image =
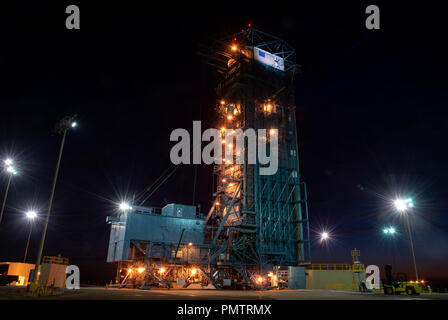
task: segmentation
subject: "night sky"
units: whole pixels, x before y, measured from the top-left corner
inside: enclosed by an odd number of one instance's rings
[[[20,5],[14,8],[1,7],[0,16],[0,158],[13,157],[21,174],[14,177],[0,231],[0,261],[22,261],[29,228],[23,212],[35,207],[41,217],[34,226],[28,260],[34,264],[61,139],[53,130],[56,122],[67,115],[78,114],[79,127],[68,132],[43,255],[62,255],[80,267],[82,282],[103,283],[114,278],[115,267],[105,263],[110,229],[104,218],[116,212],[116,206],[122,199],[141,201],[154,191],[154,182],[165,172],[171,172],[169,135],[176,127],[191,130],[193,120],[203,120],[203,128],[214,126],[215,80],[210,69],[200,63],[197,45],[237,33],[251,22],[253,27],[284,39],[296,49],[302,72],[295,81],[301,175],[308,185],[312,240],[312,259],[314,263],[350,263],[350,249],[360,248],[362,263],[382,266],[396,258],[395,271],[403,271],[412,276],[411,254],[403,217],[394,212],[391,202],[398,196],[413,196],[416,207],[411,216],[419,272],[422,279],[448,279],[448,167],[448,116],[446,25],[439,7],[389,7],[380,2],[346,4],[332,7],[273,7],[258,1],[250,5],[228,4],[220,8],[196,4],[160,7],[136,3],[94,5],[80,1],[63,4]],[[182,165],[146,200],[145,205],[163,206],[167,203],[200,204],[206,213],[212,204],[213,178],[211,166]],[[81,11],[81,30],[65,30],[65,6],[69,4],[78,4]],[[381,11],[381,29],[370,31],[365,28],[366,4],[378,4]],[[394,225],[399,232],[393,241],[382,234],[382,227]],[[331,232],[327,244],[320,244],[319,233],[324,230]],[[2,200],[7,180],[2,172],[0,183]],[[196,191],[193,195],[195,168],[197,172]]]

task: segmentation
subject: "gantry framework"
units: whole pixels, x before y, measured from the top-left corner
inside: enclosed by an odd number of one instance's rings
[[[112,224],[108,255],[108,262],[118,262],[117,279],[122,279],[122,286],[137,282],[143,288],[155,283],[168,288],[182,278],[185,287],[192,283],[213,284],[214,288],[233,287],[267,288],[272,284],[272,271],[279,267],[304,265],[311,263],[306,188],[299,171],[293,80],[298,68],[295,62],[295,50],[282,40],[249,27],[241,33],[216,41],[211,46],[202,46],[199,53],[205,63],[212,66],[218,76],[216,112],[216,127],[221,129],[223,163],[214,166],[217,184],[214,194],[214,204],[204,219],[193,207],[177,204],[170,204],[162,208],[132,206],[127,208],[116,217],[108,217],[108,222]],[[278,171],[272,175],[260,175],[260,168],[265,166],[258,161],[253,164],[248,163],[248,144],[246,140],[244,150],[236,150],[235,141],[225,140],[225,133],[231,133],[240,129],[266,130],[268,135],[256,137],[265,139],[267,151],[273,138],[278,138]],[[225,158],[226,150],[232,148],[231,158]],[[243,163],[235,163],[239,156],[243,156]]]
[[[277,134],[279,146],[279,164],[277,173],[273,175],[260,175],[259,170],[262,165],[258,162],[254,164],[235,164],[235,161],[216,165],[214,171],[217,177],[217,186],[214,194],[215,202],[205,221],[206,239],[216,253],[225,256],[220,266],[232,266],[242,274],[247,270],[270,268],[275,265],[280,266],[294,266],[310,263],[308,213],[305,183],[301,179],[298,163],[297,136],[295,113],[293,80],[298,68],[295,62],[295,50],[284,41],[250,27],[242,32],[222,40],[215,41],[211,46],[201,47],[199,53],[205,63],[212,66],[219,76],[219,83],[216,90],[218,98],[216,109],[217,113],[217,126],[221,128],[223,134],[223,154],[229,146],[224,137],[226,131],[240,129],[265,129],[270,133],[265,139],[269,147],[270,134]],[[276,67],[266,65],[253,57],[260,49],[275,56],[274,60],[282,59]],[[243,157],[247,160],[247,148]]]

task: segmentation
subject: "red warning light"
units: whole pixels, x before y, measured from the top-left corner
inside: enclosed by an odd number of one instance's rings
[[[234,36],[233,41],[236,41],[238,39],[235,37]]]
[[[248,25],[249,29],[251,27],[251,23],[249,23]]]

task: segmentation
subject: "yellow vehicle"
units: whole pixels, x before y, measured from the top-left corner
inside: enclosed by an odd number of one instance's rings
[[[423,285],[416,281],[407,281],[407,277],[405,273],[398,273],[397,276],[398,279],[392,279],[392,266],[388,265],[385,265],[386,280],[383,284],[384,293],[389,295],[405,293],[409,295],[419,295],[423,290]]]

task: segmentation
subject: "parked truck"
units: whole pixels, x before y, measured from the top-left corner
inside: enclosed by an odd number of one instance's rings
[[[11,275],[1,274],[0,277],[0,286],[5,286],[11,283],[19,280],[19,277],[16,275]]]
[[[407,275],[404,273],[397,273],[395,278],[392,277],[392,265],[385,265],[386,281],[383,282],[384,293],[388,295],[405,293],[409,295],[419,295],[423,291],[423,287],[419,282],[415,281],[407,281]]]

